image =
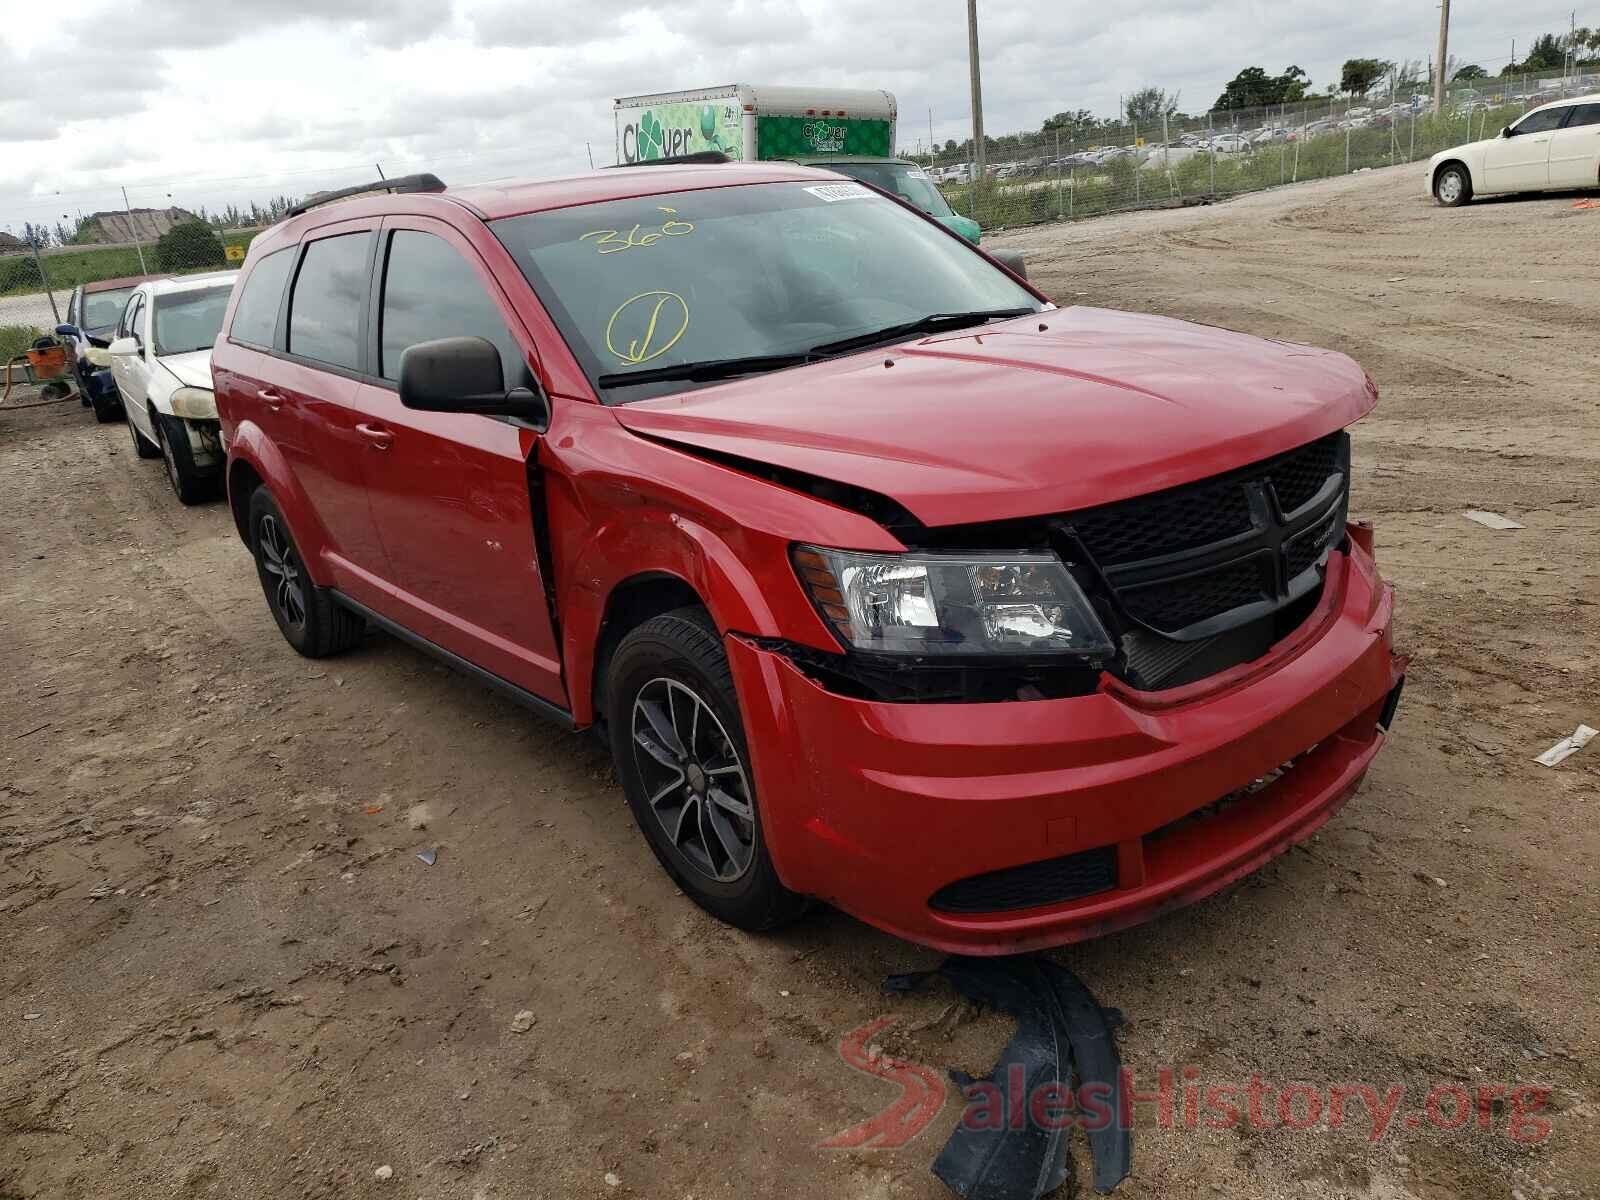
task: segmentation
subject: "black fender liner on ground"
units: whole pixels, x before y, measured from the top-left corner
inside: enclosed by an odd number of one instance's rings
[[[1120,1058],[1112,1030],[1122,1020],[1119,1012],[1102,1008],[1087,987],[1067,968],[1043,958],[1025,957],[1001,959],[950,957],[936,971],[890,977],[885,986],[891,991],[913,991],[932,974],[943,975],[964,998],[1014,1015],[1019,1026],[988,1077],[1004,1099],[1004,1112],[1030,1113],[1029,1100],[1042,1088],[1055,1083],[1078,1094],[1085,1085],[1098,1084],[1110,1110],[1111,1120],[1086,1131],[1094,1161],[1094,1187],[1103,1194],[1112,1191],[1131,1170],[1131,1133],[1122,1119],[1124,1108]],[[1008,1119],[1000,1129],[979,1129],[960,1123],[932,1165],[933,1174],[965,1200],[1034,1200],[1059,1186],[1067,1174],[1069,1124],[1049,1129],[1028,1118],[1017,1127]],[[1014,1098],[1010,1084],[1020,1067],[1024,1095]],[[956,1081],[964,1086],[974,1081],[957,1075]]]

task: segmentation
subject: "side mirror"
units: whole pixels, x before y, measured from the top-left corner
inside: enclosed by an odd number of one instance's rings
[[[522,420],[543,431],[550,421],[550,402],[540,386],[506,389],[499,351],[489,340],[471,335],[432,340],[410,346],[401,354],[398,396],[405,407],[423,411],[469,413],[510,417]]]
[[[1024,255],[1021,251],[998,249],[988,251],[990,257],[1022,280],[1028,279]]]
[[[1509,138],[1514,135],[1510,126],[1507,126],[1502,128],[1500,136],[1503,138]]]
[[[109,344],[108,351],[112,356],[138,356],[141,352],[141,347],[137,338],[129,336],[116,339]]]
[[[76,340],[83,338],[83,335],[76,325],[68,323],[62,323],[55,327],[54,332],[57,336],[70,337]]]

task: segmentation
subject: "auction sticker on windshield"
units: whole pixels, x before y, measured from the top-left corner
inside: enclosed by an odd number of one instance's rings
[[[804,190],[820,199],[829,202],[854,198],[870,197],[874,192],[859,183],[842,183],[807,187]]]

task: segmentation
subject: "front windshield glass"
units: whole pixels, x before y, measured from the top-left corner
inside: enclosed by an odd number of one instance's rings
[[[922,168],[914,165],[893,163],[841,163],[836,165],[827,164],[826,168],[870,184],[899,197],[932,216],[945,217],[952,215],[952,209],[945,197]]]
[[[178,354],[212,348],[219,333],[232,288],[230,284],[202,290],[179,292],[156,296],[154,302],[154,337],[155,353],[159,356]]]
[[[626,384],[627,373],[750,356],[803,355],[820,346],[940,314],[1040,309],[1044,306],[1033,295],[958,239],[855,182],[787,183],[723,187],[576,206],[497,220],[492,227],[530,281],[593,380],[608,377],[600,395],[608,403],[632,401],[694,386],[685,380]]]
[[[86,293],[84,299],[84,329],[101,329],[115,325],[119,320],[134,289],[130,287],[114,290]]]

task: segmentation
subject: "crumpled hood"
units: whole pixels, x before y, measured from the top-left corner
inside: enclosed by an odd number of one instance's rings
[[[186,353],[161,356],[158,360],[161,365],[173,373],[184,385],[212,389],[213,385],[210,367],[211,357],[211,349],[205,349]]]
[[[1343,354],[1157,317],[1085,308],[1068,308],[671,396],[613,408],[621,425],[640,435],[787,468],[890,496],[929,527],[1065,512],[1174,486],[1271,456],[1347,426],[1372,409],[1377,391],[1359,366]]]

